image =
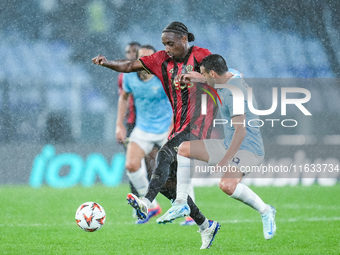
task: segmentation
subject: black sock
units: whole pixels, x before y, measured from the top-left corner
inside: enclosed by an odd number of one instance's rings
[[[187,201],[189,206],[191,210],[190,217],[193,218],[197,225],[202,225],[206,218],[196,205],[190,196],[188,196],[188,201]]]
[[[166,182],[169,176],[170,165],[172,160],[171,155],[169,155],[166,151],[162,150],[160,150],[157,156],[157,166],[154,171],[151,177],[147,193],[145,197],[146,198],[151,202],[153,201],[162,188]]]

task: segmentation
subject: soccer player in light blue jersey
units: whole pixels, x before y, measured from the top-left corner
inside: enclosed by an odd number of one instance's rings
[[[224,123],[224,131],[225,139],[213,139],[194,141],[188,141],[181,144],[178,149],[177,194],[176,200],[171,208],[162,216],[156,221],[159,223],[165,223],[186,215],[190,213],[190,209],[187,204],[188,190],[187,184],[190,179],[190,158],[207,162],[211,166],[215,166],[215,170],[224,169],[222,177],[219,184],[220,189],[231,197],[242,202],[256,210],[261,214],[263,223],[263,233],[265,239],[271,239],[274,235],[276,231],[275,216],[276,211],[273,207],[263,202],[261,198],[248,187],[240,181],[247,173],[247,166],[259,165],[262,161],[264,156],[264,150],[262,138],[259,126],[256,122],[258,120],[258,116],[251,113],[248,107],[247,96],[247,85],[239,72],[228,68],[226,62],[220,55],[213,54],[208,56],[202,61],[200,69],[201,74],[193,72],[188,74],[184,74],[182,78],[188,82],[203,81],[207,82],[211,87],[220,88],[217,91],[221,99],[219,106],[220,113]],[[239,106],[236,104],[237,91],[243,93],[244,99]],[[257,108],[255,100],[253,97],[253,106]]]
[[[156,76],[149,74],[145,71],[124,74],[123,79],[123,90],[118,103],[118,112],[116,133],[118,138],[124,141],[126,137],[126,130],[123,121],[128,105],[128,95],[133,94],[136,112],[136,124],[129,138],[129,142],[127,147],[126,160],[127,175],[133,185],[136,189],[140,197],[145,196],[149,183],[145,164],[144,157],[150,153],[155,146],[162,147],[167,140],[172,121],[172,109],[169,101],[163,89],[161,82]],[[159,214],[162,210],[155,199],[149,209],[147,218],[143,220],[137,220],[136,224],[142,224],[148,222],[150,218]],[[146,56],[153,54],[155,50],[151,45],[143,45],[138,52],[139,57]]]

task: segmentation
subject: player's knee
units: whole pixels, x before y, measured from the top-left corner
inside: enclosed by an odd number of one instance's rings
[[[235,189],[236,189],[237,183],[229,179],[221,179],[219,183],[219,186],[221,190],[225,193],[230,196],[234,193]]]
[[[140,162],[132,161],[127,161],[125,165],[126,169],[130,172],[136,172],[141,166]]]
[[[180,155],[184,157],[188,157],[189,159],[190,155],[190,142],[183,142],[183,144],[182,142],[178,148],[178,155]]]

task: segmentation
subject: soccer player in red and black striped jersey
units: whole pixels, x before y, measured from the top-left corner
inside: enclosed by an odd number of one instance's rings
[[[201,93],[200,87],[207,86],[203,84],[197,87],[197,84],[181,84],[175,81],[175,77],[180,74],[185,73],[199,69],[199,64],[204,57],[211,54],[209,50],[195,46],[188,48],[185,56],[176,57],[175,53],[169,50],[173,47],[174,41],[174,37],[178,36],[173,32],[168,32],[172,29],[165,29],[162,34],[168,34],[171,36],[163,36],[163,42],[167,50],[158,52],[148,57],[140,58],[139,60],[145,69],[150,73],[152,73],[159,77],[163,85],[163,87],[171,103],[174,113],[174,125],[173,130],[169,138],[171,138],[184,131],[189,131],[197,137],[200,138],[209,137],[211,132],[211,123],[213,115],[213,107],[210,108],[210,114],[204,115],[196,114],[201,112],[201,104],[200,97]]]
[[[213,119],[218,111],[213,102],[208,99],[207,110],[207,114],[201,116],[201,95],[208,85],[191,83],[187,84],[178,82],[178,78],[181,74],[192,71],[199,71],[199,64],[206,56],[212,54],[209,50],[195,46],[190,47],[189,42],[194,41],[194,35],[188,31],[187,27],[182,22],[171,22],[162,32],[162,42],[165,47],[165,50],[157,52],[150,56],[143,57],[135,61],[123,60],[108,61],[105,56],[99,55],[91,60],[94,64],[103,66],[119,72],[135,72],[144,69],[155,75],[161,80],[164,89],[171,103],[173,110],[173,129],[166,144],[158,151],[156,167],[150,181],[148,191],[144,199],[140,199],[132,194],[128,194],[128,200],[131,206],[135,208],[140,219],[146,218],[148,207],[158,194],[160,192],[170,199],[175,199],[176,195],[176,181],[177,163],[176,158],[178,146],[185,141],[209,138],[211,132]],[[218,222],[214,221],[208,221],[189,196],[188,203],[191,212],[190,215],[199,227],[202,238],[202,244],[201,249],[209,248],[220,226]]]

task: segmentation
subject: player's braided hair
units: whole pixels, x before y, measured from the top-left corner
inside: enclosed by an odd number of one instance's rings
[[[172,32],[174,33],[187,35],[188,41],[190,42],[195,40],[195,36],[191,33],[189,32],[187,27],[182,23],[180,22],[175,21],[166,26],[166,28],[161,32]]]

